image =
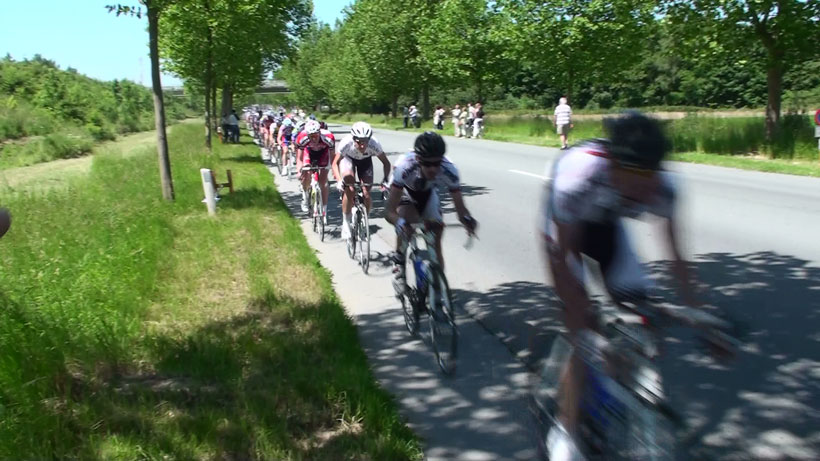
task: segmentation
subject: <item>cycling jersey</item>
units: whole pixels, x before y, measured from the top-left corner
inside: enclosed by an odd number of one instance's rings
[[[622,197],[611,183],[610,172],[612,163],[604,143],[592,141],[573,147],[553,163],[547,190],[548,195],[545,205],[545,231],[551,230],[553,220],[562,223],[572,223],[583,222],[601,224],[611,222],[621,217],[636,217],[644,212],[667,218],[672,216],[675,202],[675,190],[669,173],[661,172],[660,188],[652,201],[648,203],[633,202]]]
[[[320,135],[316,141],[311,140],[309,135],[304,131],[300,132],[297,137],[295,142],[296,148],[302,150],[302,154],[303,163],[307,165],[316,165],[321,167],[325,167],[329,166],[330,154],[330,149],[335,146],[335,136],[329,131],[325,130],[321,130]]]
[[[381,144],[373,137],[369,138],[368,144],[364,153],[359,150],[352,135],[348,134],[343,138],[339,144],[338,151],[340,155],[356,160],[360,160],[384,153]]]
[[[436,189],[439,185],[445,187],[452,191],[457,191],[461,189],[458,172],[455,166],[447,157],[443,157],[440,169],[436,177],[428,181],[423,174],[415,153],[411,152],[399,160],[394,171],[391,186],[403,188],[402,204],[413,203],[420,211],[426,209],[430,198],[434,198],[435,206],[438,207]]]

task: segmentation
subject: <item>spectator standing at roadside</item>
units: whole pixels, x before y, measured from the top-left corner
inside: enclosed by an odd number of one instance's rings
[[[420,123],[418,113],[418,111],[415,105],[411,105],[409,109],[409,116],[414,128],[418,128],[420,127]]]
[[[434,124],[435,128],[439,130],[443,130],[443,126],[445,114],[445,109],[439,105],[436,109],[434,113]]]
[[[460,105],[456,104],[454,108],[451,111],[453,128],[454,132],[454,136],[459,137],[461,136],[460,127],[461,122],[460,117],[462,111]]]
[[[465,106],[461,111],[459,117],[459,132],[458,137],[466,137],[466,130],[468,114],[468,110]]]
[[[473,104],[472,103],[468,103],[467,108],[467,112],[468,112],[467,116],[466,125],[467,133],[471,133],[472,132],[473,124],[475,117],[475,108]]]
[[[559,105],[555,108],[554,115],[554,125],[561,141],[561,149],[564,150],[568,148],[568,136],[569,130],[574,127],[571,122],[571,116],[572,112],[570,107],[567,103],[567,98],[562,96],[559,100]]]
[[[407,106],[403,104],[402,108],[403,120],[403,126],[405,129],[408,128],[409,120],[409,111]]]
[[[483,137],[484,112],[482,104],[477,102],[475,106],[475,118],[473,124],[473,130],[472,137],[475,138]]]
[[[239,126],[239,119],[235,110],[232,110],[230,115],[228,117],[228,123],[230,131],[229,134],[229,138],[230,142],[237,143],[239,142],[239,137],[240,133]]]

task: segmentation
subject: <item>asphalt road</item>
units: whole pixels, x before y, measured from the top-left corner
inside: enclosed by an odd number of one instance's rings
[[[340,222],[338,195],[333,194],[329,208],[331,236],[321,243],[306,224],[305,232],[323,264],[333,273],[336,289],[358,325],[362,342],[382,385],[396,396],[404,416],[423,439],[428,459],[532,459],[535,447],[526,407],[528,368],[546,349],[561,325],[556,297],[551,289],[537,240],[540,198],[548,165],[559,152],[555,149],[490,141],[447,137],[448,155],[460,170],[466,204],[480,224],[479,239],[469,251],[462,247],[466,237],[461,229],[448,229],[443,242],[447,276],[462,308],[459,368],[454,378],[442,378],[436,370],[428,340],[411,338],[404,329],[400,309],[392,294],[387,254],[394,244],[394,231],[382,220],[381,200],[375,201],[370,226],[375,231],[370,275],[364,275],[347,255],[337,227]],[[678,434],[684,459],[820,459],[820,248],[820,180],[689,164],[670,164],[680,190],[679,210],[683,246],[702,286],[702,300],[721,309],[737,322],[744,350],[730,363],[718,363],[705,355],[687,331],[672,331],[660,364],[672,405],[686,420]],[[632,242],[664,296],[674,299],[664,248],[658,245],[654,223],[630,221]],[[375,134],[393,161],[411,148],[415,134],[378,130]],[[299,217],[296,183],[276,178],[279,191]],[[445,221],[455,221],[450,200],[444,197]],[[341,133],[344,128],[332,125],[331,130]],[[382,168],[376,159],[377,180]]]

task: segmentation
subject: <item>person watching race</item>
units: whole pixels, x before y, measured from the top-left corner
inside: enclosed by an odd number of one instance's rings
[[[356,174],[362,183],[369,184],[373,182],[373,156],[378,157],[383,166],[383,175],[385,182],[389,176],[391,165],[377,139],[373,137],[372,127],[364,121],[353,123],[350,133],[342,139],[332,162],[332,169],[339,190],[344,192],[342,199],[342,210],[343,214],[342,235],[343,240],[350,238],[351,213],[353,205],[353,185]],[[363,186],[362,190],[366,209],[370,212],[372,202],[370,190],[371,186]]]
[[[305,125],[305,129],[296,136],[295,145],[297,152],[297,170],[300,171],[304,165],[320,167],[319,181],[322,192],[323,209],[322,214],[326,216],[328,197],[328,189],[327,180],[330,157],[334,152],[335,144],[335,138],[331,132],[321,130],[319,122],[314,120],[309,120]],[[306,172],[301,172],[302,198],[301,208],[303,212],[308,212],[308,199],[307,192],[310,186],[310,175]]]
[[[442,137],[437,133],[426,131],[418,136],[414,143],[414,150],[406,155],[397,162],[390,188],[390,193],[385,212],[385,219],[395,226],[397,235],[396,252],[394,256],[394,277],[393,284],[397,294],[404,293],[406,289],[405,268],[405,253],[412,230],[410,224],[423,222],[427,228],[434,232],[436,249],[442,269],[444,268],[444,259],[441,247],[441,240],[444,228],[437,186],[445,186],[449,191],[459,219],[470,236],[475,234],[478,224],[464,204],[458,172],[453,163],[445,156],[446,146]]]
[[[659,122],[638,112],[632,111],[618,117],[605,119],[604,123],[607,139],[590,140],[573,146],[554,161],[543,203],[542,239],[555,290],[563,304],[564,322],[576,351],[561,375],[559,392],[558,425],[554,426],[548,439],[566,446],[576,446],[572,440],[576,440],[585,380],[585,358],[597,337],[595,319],[584,283],[584,256],[598,263],[606,290],[616,304],[640,303],[647,300],[652,287],[629,243],[623,220],[649,214],[659,217],[662,230],[661,235],[673,262],[673,271],[682,300],[689,305],[695,305],[693,284],[686,264],[681,255],[676,234],[675,189],[670,177],[661,167],[669,148],[669,143]]]

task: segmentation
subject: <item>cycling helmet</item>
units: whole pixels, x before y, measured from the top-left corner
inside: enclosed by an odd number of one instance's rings
[[[353,124],[351,128],[351,135],[356,138],[370,138],[373,134],[371,126],[367,122],[360,121]]]
[[[317,120],[316,116],[313,114],[311,114],[307,117],[311,120]]]
[[[445,154],[446,147],[443,139],[438,133],[427,131],[417,137],[414,144],[414,150],[416,154],[423,158],[434,158],[441,157]]]
[[[309,135],[312,134],[319,133],[321,128],[320,127],[319,123],[315,120],[308,120],[305,124],[305,130]]]
[[[285,126],[292,126],[293,124],[293,123],[290,118],[286,118],[282,121],[282,125]]]
[[[604,127],[610,143],[609,150],[614,161],[623,167],[650,170],[656,170],[660,168],[660,164],[669,150],[670,144],[666,137],[660,122],[637,111],[628,111],[620,116],[604,119]]]

